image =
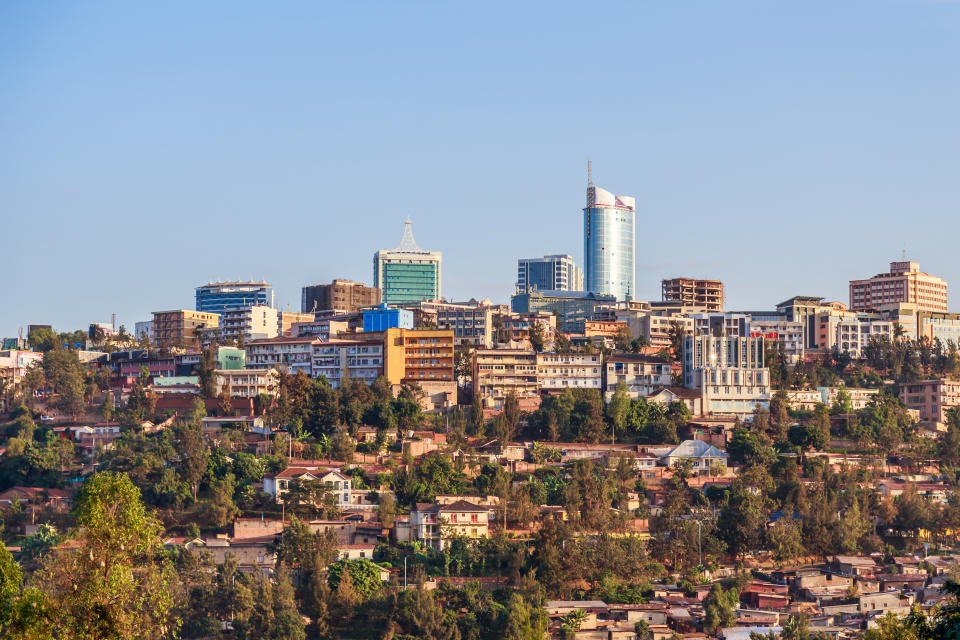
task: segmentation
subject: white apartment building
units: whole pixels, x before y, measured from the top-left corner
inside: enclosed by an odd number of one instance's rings
[[[769,407],[770,391],[770,372],[764,365],[764,338],[696,336],[685,338],[683,352],[684,387],[702,389],[702,410],[706,413],[747,416],[752,413],[756,406]]]
[[[295,374],[300,371],[310,375],[312,363],[312,347],[321,341],[314,338],[297,338],[278,337],[269,339],[255,340],[245,344],[246,356],[246,367],[253,369],[285,367],[288,374]]]
[[[605,366],[606,382],[605,386],[607,399],[613,396],[618,386],[622,382],[626,385],[627,391],[631,398],[645,397],[653,393],[659,388],[668,387],[673,384],[671,364],[644,356],[633,354],[615,354],[608,358]]]
[[[313,467],[289,467],[278,473],[264,475],[264,492],[272,496],[277,503],[282,503],[285,495],[289,489],[290,480],[308,481],[315,480],[321,482],[332,494],[338,507],[343,508],[351,506],[351,496],[352,478],[333,469]]]
[[[893,339],[894,324],[888,321],[874,320],[845,319],[836,324],[836,339],[835,344],[840,351],[845,352],[855,358],[861,357],[864,349],[872,338],[886,336],[889,340]]]
[[[333,340],[328,342],[316,342],[311,345],[311,376],[315,378],[325,376],[333,388],[339,388],[343,380],[348,377],[355,381],[361,381],[369,385],[378,377],[384,374],[384,354],[383,343],[378,341],[365,341]]]
[[[783,342],[784,354],[788,363],[793,365],[801,361],[804,355],[804,326],[802,322],[792,322],[784,320],[750,320],[749,327],[750,337],[762,337],[767,340]]]
[[[410,511],[410,523],[413,536],[428,546],[439,551],[448,546],[450,539],[455,536],[462,536],[472,539],[485,538],[489,536],[489,508],[475,505],[464,500],[459,500],[450,504],[425,504],[419,503]]]
[[[649,310],[633,309],[616,310],[614,319],[618,322],[626,322],[634,338],[645,337],[651,346],[665,348],[671,346],[670,337],[672,328],[675,324],[679,325],[687,336],[694,332],[694,320],[689,317],[671,314],[658,314]]]
[[[220,330],[221,340],[232,340],[237,341],[242,334],[245,342],[260,339],[274,338],[278,335],[279,317],[277,309],[264,305],[256,305],[237,309],[227,309],[220,316]]]
[[[229,389],[230,397],[239,398],[253,398],[262,393],[266,394],[272,397],[276,396],[279,383],[279,373],[274,369],[240,369],[236,370],[215,370],[216,390],[218,394],[225,388]]]
[[[575,354],[539,353],[536,358],[538,382],[542,391],[561,391],[568,388],[583,388],[600,390],[602,386],[602,363],[600,354]]]

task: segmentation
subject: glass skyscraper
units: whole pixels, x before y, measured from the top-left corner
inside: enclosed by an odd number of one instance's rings
[[[617,196],[601,188],[591,185],[587,188],[587,205],[584,209],[584,276],[586,290],[596,293],[611,294],[619,301],[632,300],[636,294],[635,281],[635,262],[636,244],[635,221],[635,197]]]
[[[518,259],[518,277],[516,285],[518,294],[534,290],[578,291],[583,290],[583,272],[575,264],[572,256],[563,254],[545,256],[541,258]]]
[[[235,282],[223,282],[209,283],[195,289],[195,307],[197,311],[220,313],[228,310],[241,309],[258,305],[273,306],[274,300],[272,287],[267,282],[257,281],[237,281]]]
[[[388,304],[403,304],[441,299],[441,271],[442,257],[441,252],[421,250],[414,241],[411,222],[407,219],[400,245],[395,250],[381,250],[376,252],[374,258],[374,287],[380,287],[382,302]]]

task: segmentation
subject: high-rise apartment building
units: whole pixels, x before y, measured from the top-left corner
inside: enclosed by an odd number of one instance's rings
[[[330,310],[336,313],[353,313],[364,307],[372,307],[380,304],[380,289],[376,287],[368,287],[360,283],[342,279],[334,279],[331,284],[320,284],[302,287],[301,311],[305,313],[313,313]]]
[[[273,338],[278,336],[279,320],[279,312],[274,308],[264,305],[254,305],[243,308],[227,310],[220,314],[220,340],[225,341],[239,341],[242,337],[244,342],[255,340]]]
[[[702,309],[708,312],[722,312],[724,305],[724,291],[722,282],[718,280],[707,280],[682,277],[662,280],[662,300],[666,302],[677,303]]]
[[[635,198],[626,196],[617,196],[590,183],[587,190],[587,205],[584,209],[584,274],[586,290],[596,293],[613,295],[618,301],[631,300],[636,295],[634,262],[636,250],[635,217]]]
[[[172,346],[193,347],[198,346],[197,334],[212,331],[219,331],[219,314],[208,312],[185,310],[172,310],[153,312],[153,339],[155,344],[159,346]]]
[[[406,221],[400,244],[396,249],[376,251],[374,258],[374,286],[380,289],[382,302],[389,304],[402,304],[441,299],[441,270],[442,256],[441,252],[421,250],[415,243],[410,219]]]
[[[947,312],[948,292],[947,282],[941,278],[919,271],[919,263],[912,261],[890,262],[890,273],[882,273],[868,279],[849,281],[850,308],[854,311],[867,311],[876,310],[885,305],[901,303],[914,303],[920,311]]]
[[[274,306],[274,296],[272,287],[267,282],[257,281],[241,281],[231,282],[223,282],[209,283],[195,289],[196,311],[219,313],[227,310],[243,308],[256,305]]]
[[[770,397],[770,375],[764,361],[764,339],[757,337],[735,337],[689,336],[684,339],[683,350],[683,370],[684,386],[701,390],[702,410],[706,413],[728,414],[745,416],[752,413],[756,406],[768,407]]]
[[[526,293],[533,290],[578,291],[583,290],[583,271],[575,265],[572,256],[563,254],[547,255],[541,258],[518,259],[518,274],[516,288],[518,293]]]

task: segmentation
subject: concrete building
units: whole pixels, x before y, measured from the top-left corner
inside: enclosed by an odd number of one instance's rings
[[[280,324],[279,313],[277,309],[264,305],[255,305],[246,307],[225,310],[220,315],[220,340],[239,342],[242,334],[244,342],[277,337]]]
[[[835,343],[838,350],[848,353],[851,357],[858,358],[862,356],[864,347],[874,338],[885,338],[892,341],[894,333],[894,324],[888,321],[861,319],[845,319],[837,323]]]
[[[504,399],[512,392],[522,404],[534,407],[539,406],[539,396],[538,363],[537,354],[531,349],[478,349],[474,352],[473,365],[473,385],[486,407],[498,410],[502,409]]]
[[[225,387],[232,398],[253,398],[262,393],[272,397],[276,396],[279,383],[279,373],[274,369],[259,369],[221,370],[217,369],[215,373],[216,388],[219,395]]]
[[[154,342],[157,346],[180,347],[198,347],[197,332],[219,331],[219,314],[210,312],[185,310],[181,310],[159,311],[153,313],[153,330]]]
[[[704,413],[712,413],[745,416],[751,414],[757,405],[768,407],[770,397],[770,376],[764,362],[764,338],[696,336],[685,338],[683,352],[684,387],[701,389]]]
[[[817,315],[824,311],[828,311],[834,308],[830,303],[825,303],[823,297],[805,296],[795,296],[776,305],[777,310],[787,322],[801,322],[804,332],[804,349],[818,348]]]
[[[696,313],[689,316],[694,322],[693,335],[704,335],[738,337],[744,337],[749,335],[750,319],[747,315],[740,313]]]
[[[414,314],[411,310],[388,307],[386,304],[382,304],[377,307],[372,309],[366,309],[362,311],[363,325],[363,333],[384,331],[390,328],[414,329]]]
[[[493,342],[499,343],[504,342],[529,340],[531,326],[538,324],[543,327],[544,334],[548,342],[555,339],[557,327],[556,316],[543,311],[523,314],[519,313],[502,313],[498,315],[502,336],[493,335]]]
[[[378,250],[374,257],[374,286],[380,289],[382,302],[389,304],[399,304],[441,299],[442,265],[442,252],[421,250],[415,243],[410,219],[405,222],[403,235],[399,246],[393,250]]]
[[[947,282],[941,278],[919,271],[919,263],[912,261],[890,262],[890,271],[864,280],[852,280],[849,284],[850,308],[855,311],[876,311],[880,306],[897,303],[915,303],[920,311],[948,313],[948,289]]]
[[[879,310],[879,317],[903,328],[904,337],[915,340],[925,338],[933,342],[938,339],[945,347],[952,341],[956,345],[960,345],[960,314],[933,312],[920,310],[916,304],[899,303],[881,306]]]
[[[615,304],[616,300],[615,296],[607,294],[602,294],[586,291],[533,291],[526,293],[513,295],[511,299],[511,310],[516,313],[526,314],[536,312],[556,313],[558,317],[558,327],[560,331],[582,333],[584,322],[591,319],[596,306]]]
[[[147,321],[139,321],[135,323],[134,337],[138,340],[146,340],[152,342],[153,340],[153,323],[151,319]]]
[[[804,345],[804,326],[802,322],[792,322],[785,320],[764,320],[751,317],[749,323],[749,337],[762,337],[768,341],[782,343],[784,355],[788,364],[794,365],[803,360],[805,350]]]
[[[424,302],[419,305],[422,312],[433,314],[437,329],[448,329],[453,331],[455,346],[459,346],[490,348],[493,344],[493,306],[489,299],[483,301],[471,300],[466,302],[454,303],[435,301]]]
[[[478,506],[463,500],[459,500],[450,504],[433,504],[417,503],[410,513],[410,523],[414,537],[426,546],[438,551],[445,549],[453,537],[465,537],[473,540],[489,537],[489,508]]]
[[[288,374],[295,374],[302,370],[306,375],[311,375],[312,357],[312,346],[320,341],[315,338],[277,337],[272,339],[254,340],[245,344],[246,354],[246,363],[248,368],[286,368]]]
[[[918,411],[920,420],[925,426],[932,430],[945,429],[947,421],[946,410],[960,405],[960,382],[946,379],[932,379],[901,384],[900,396],[907,408]]]
[[[195,289],[196,311],[221,313],[227,310],[243,308],[248,306],[259,305],[274,306],[273,288],[267,283],[262,281],[227,281],[223,282],[208,283]]]
[[[457,405],[457,383],[455,374],[453,330],[447,329],[414,329],[390,328],[383,332],[362,334],[365,339],[382,341],[384,357],[384,374],[395,390],[399,385],[415,383],[425,394],[421,405],[428,411],[444,409]]]
[[[301,313],[282,310],[278,312],[278,319],[277,336],[293,336],[294,325],[301,323],[313,322],[316,314],[308,313]]]
[[[633,338],[645,337],[650,346],[668,348],[671,343],[671,332],[676,325],[685,335],[692,334],[694,330],[694,322],[693,318],[676,313],[671,309],[655,309],[646,303],[637,304],[635,300],[629,308],[615,310],[615,317],[618,322],[625,322],[630,329]]]
[[[583,271],[576,266],[572,256],[564,254],[548,255],[541,258],[518,259],[518,274],[516,286],[516,293],[525,293],[535,290],[572,291],[583,291]]]
[[[537,377],[541,392],[561,392],[568,388],[576,388],[601,390],[603,377],[602,358],[599,354],[563,353],[539,353],[536,358],[537,366]]]
[[[339,388],[347,377],[354,381],[361,381],[369,385],[384,373],[384,343],[380,340],[331,340],[326,342],[316,341],[311,344],[311,376],[315,378],[325,376],[333,388]]]
[[[722,282],[718,280],[707,280],[681,277],[662,280],[662,301],[681,304],[702,309],[708,312],[722,312],[724,307],[724,290]]]
[[[301,312],[312,313],[328,310],[338,314],[356,312],[363,308],[376,306],[381,303],[381,293],[379,287],[368,287],[360,283],[343,279],[335,279],[329,284],[319,284],[302,287],[301,304]]]
[[[585,289],[594,293],[612,295],[616,301],[632,300],[636,293],[635,278],[636,233],[635,228],[635,198],[626,196],[617,196],[588,182],[586,206],[583,210],[584,214],[584,269]]]
[[[361,311],[348,314],[326,314],[318,313],[313,321],[295,323],[291,328],[291,335],[295,337],[313,337],[325,340],[338,337],[342,333],[363,332],[363,317]]]
[[[303,482],[315,481],[324,485],[333,497],[338,508],[347,508],[351,505],[352,478],[334,469],[329,469],[318,467],[305,467],[296,466],[288,467],[280,472],[264,475],[264,492],[270,495],[279,505],[285,501],[285,495],[289,490],[291,481],[296,480]]]
[[[670,363],[637,354],[613,354],[607,358],[605,366],[605,394],[608,400],[614,394],[619,383],[624,383],[631,398],[646,397],[659,388],[672,386],[673,382],[672,370]]]

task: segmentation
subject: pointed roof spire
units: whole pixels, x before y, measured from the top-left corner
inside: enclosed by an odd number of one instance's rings
[[[415,241],[412,230],[412,222],[408,216],[404,224],[404,229],[400,243],[396,250],[401,251],[405,251],[412,252],[420,250]]]

